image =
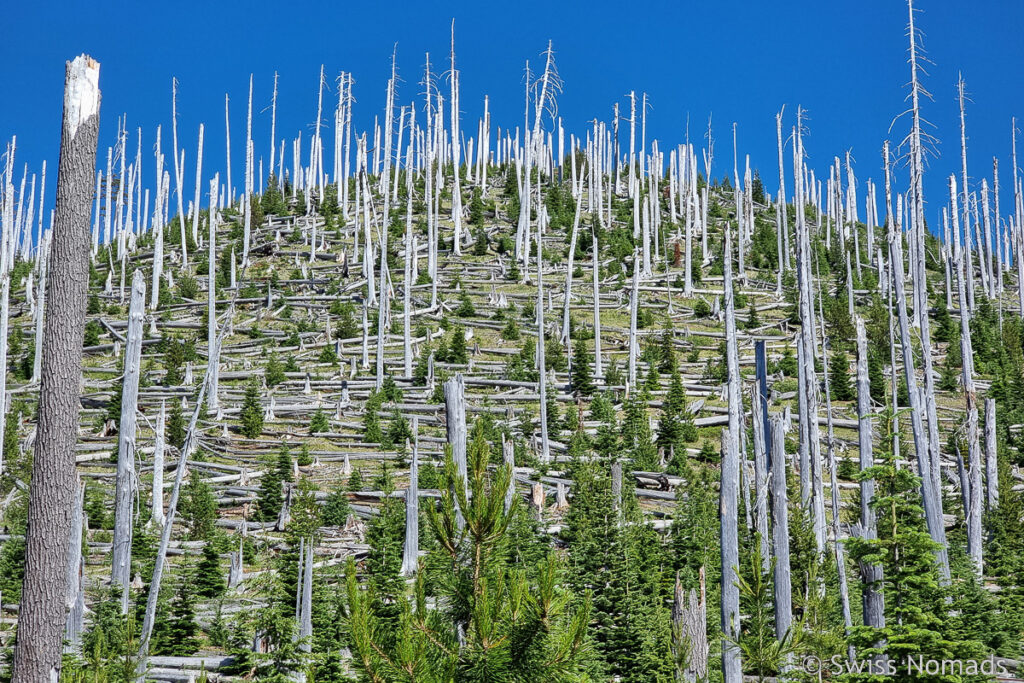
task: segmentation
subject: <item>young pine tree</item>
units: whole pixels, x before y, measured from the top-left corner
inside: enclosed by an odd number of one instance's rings
[[[592,396],[596,388],[591,371],[591,365],[592,355],[589,351],[585,340],[579,339],[574,343],[573,354],[573,359],[570,376],[570,381],[573,391],[583,396]]]
[[[253,379],[249,383],[246,388],[240,415],[241,431],[244,436],[250,439],[256,439],[262,434],[264,421],[263,410],[260,399],[261,388],[257,380]]]

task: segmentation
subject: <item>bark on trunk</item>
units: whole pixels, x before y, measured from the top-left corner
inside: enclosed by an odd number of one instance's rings
[[[38,414],[38,432],[32,475],[26,534],[25,568],[13,670],[13,683],[35,683],[58,680],[61,666],[61,644],[65,623],[66,565],[76,487],[74,452],[77,439],[82,349],[88,283],[89,239],[89,218],[99,122],[99,64],[85,54],[66,64],[64,110],[51,260],[50,309],[44,332],[44,351]]]

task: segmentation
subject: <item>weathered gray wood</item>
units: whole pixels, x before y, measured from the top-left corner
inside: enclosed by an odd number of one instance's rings
[[[137,492],[137,474],[135,468],[136,438],[136,418],[138,407],[138,392],[140,375],[145,301],[145,280],[141,270],[136,270],[133,276],[128,329],[123,366],[124,373],[122,386],[116,486],[115,493],[115,513],[112,558],[111,585],[121,591],[121,614],[127,613],[131,578],[131,545],[133,521],[133,510]]]
[[[771,418],[770,431],[773,442],[770,479],[772,491],[772,531],[774,564],[773,569],[773,597],[776,635],[779,641],[789,637],[792,624],[792,607],[787,496],[784,420],[781,416],[776,415]]]
[[[815,369],[815,319],[812,274],[812,256],[810,238],[804,210],[805,201],[802,182],[797,181],[795,199],[797,254],[797,269],[801,318],[798,359],[800,392],[800,442],[801,496],[803,504],[811,508],[814,534],[817,552],[824,553],[826,529],[819,435],[816,420],[819,405],[818,386]],[[794,178],[803,178],[804,158],[801,127],[802,112],[798,112],[798,122],[794,132]]]
[[[629,331],[628,354],[627,394],[636,390],[637,381],[636,362],[638,353],[637,342],[637,319],[639,303],[638,294],[639,266],[638,251],[634,247],[633,262],[632,283],[630,301],[630,324]]]
[[[705,571],[703,565],[699,572],[700,597],[692,587],[686,595],[677,574],[672,608],[673,634],[673,653],[677,659],[686,661],[681,671],[676,670],[676,680],[682,680],[692,683],[706,680],[709,649],[707,634]]]
[[[503,462],[504,466],[508,467],[510,472],[509,483],[505,493],[504,502],[504,510],[507,515],[512,505],[516,491],[515,486],[515,468],[514,447],[512,442],[506,438],[505,432],[502,432],[502,444]]]
[[[922,498],[929,535],[938,546],[935,551],[943,584],[949,582],[950,574],[941,500],[932,479],[928,441],[929,437],[924,424],[924,412],[914,368],[914,356],[904,286],[902,236],[898,232],[892,211],[889,145],[886,141],[883,153],[886,178],[886,196],[890,273],[892,280],[893,297],[897,305],[904,374],[908,390],[913,436],[919,474],[922,479]]]
[[[25,566],[12,680],[16,683],[36,683],[59,679],[67,587],[66,564],[76,492],[74,454],[78,426],[82,346],[88,285],[89,239],[89,218],[99,122],[99,63],[83,54],[66,64],[64,107],[48,298],[51,304],[44,331],[44,351],[38,412],[38,427],[27,518]]]
[[[837,478],[837,468],[834,451],[835,438],[832,411],[828,355],[826,351],[823,355],[823,368],[828,436],[826,450],[829,470],[831,495],[832,530],[839,588],[841,609],[846,637],[848,638],[852,627],[852,620],[849,597],[848,579],[846,573],[845,549],[840,530],[840,512],[839,489]],[[822,330],[822,349],[828,348],[828,340],[825,331],[822,298],[819,288],[818,307]],[[852,663],[855,659],[855,651],[853,645],[848,643],[847,647],[848,659]],[[845,363],[845,354],[841,358]],[[848,263],[848,279],[850,277]]]
[[[419,462],[419,435],[418,416],[414,415],[411,422],[411,427],[413,435],[412,456],[409,473],[409,486],[406,492],[405,501],[405,539],[403,552],[402,575],[411,577],[416,571],[418,565],[419,543],[419,502],[418,472]]]
[[[592,239],[592,271],[593,305],[594,348],[595,372],[596,377],[603,378],[603,366],[601,352],[601,324],[599,290],[599,247],[593,227],[591,231]]]
[[[208,256],[207,349],[209,361],[208,368],[210,375],[210,390],[207,397],[207,405],[209,410],[216,411],[218,407],[219,382],[216,351],[216,254],[215,249],[218,218],[217,205],[219,186],[219,175],[215,175],[210,184],[210,194]],[[230,169],[227,183],[230,187]]]
[[[178,501],[190,454],[195,449],[198,438],[197,429],[198,419],[206,393],[212,387],[216,364],[210,363],[207,368],[186,433],[185,440],[178,462],[165,520],[155,560],[142,627],[139,637],[138,665],[137,674],[140,683],[143,676],[154,624],[167,551],[176,514]],[[235,312],[232,304],[225,315],[225,322],[222,326],[214,343],[213,353],[215,358],[227,332],[227,322]]]
[[[65,652],[77,653],[80,647],[84,626],[85,607],[84,598],[84,565],[82,551],[82,543],[85,532],[84,496],[85,488],[79,477],[77,498],[72,511],[72,522],[67,564],[67,590],[65,604],[68,614],[65,627]]]
[[[738,484],[740,460],[738,451],[730,430],[726,429],[721,432],[721,453],[722,461],[720,495],[720,522],[721,596],[722,662],[723,680],[727,683],[742,683],[742,669],[741,654],[738,642],[740,627],[740,613],[738,579],[739,551],[738,540]]]
[[[550,458],[550,450],[548,428],[546,392],[547,378],[545,355],[545,332],[544,317],[543,258],[542,239],[543,227],[547,217],[546,207],[542,206],[540,210],[539,223],[537,234],[537,293],[536,312],[537,334],[536,358],[537,364],[541,437],[541,450],[540,457],[542,462],[548,462]]]
[[[162,527],[164,521],[163,498],[163,478],[165,441],[166,409],[165,401],[161,400],[161,406],[156,425],[153,461],[152,496],[152,520],[158,527]]]
[[[986,471],[986,488],[987,510],[993,513],[999,506],[999,487],[997,453],[996,420],[996,407],[994,398],[985,398],[985,426],[984,430],[986,451],[985,459]]]
[[[858,431],[859,463],[862,472],[873,466],[873,426],[871,416],[871,402],[868,372],[868,353],[864,321],[859,316],[856,320],[858,413],[859,423]],[[881,566],[871,563],[860,562],[862,584],[862,608],[864,625],[875,628],[881,628],[885,625],[884,598],[880,583],[883,577]],[[867,477],[860,480],[860,513],[859,534],[863,539],[872,540],[877,538],[876,514],[872,505],[874,499],[875,481]]]

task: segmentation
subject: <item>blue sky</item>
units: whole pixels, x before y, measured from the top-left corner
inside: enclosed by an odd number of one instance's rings
[[[832,157],[852,149],[858,178],[881,180],[880,151],[883,139],[900,140],[908,130],[909,118],[890,123],[906,107],[906,6],[898,0],[660,3],[569,3],[393,2],[379,15],[375,3],[148,3],[73,3],[60,0],[51,3],[9,2],[0,31],[0,140],[18,135],[18,174],[26,161],[35,171],[44,157],[55,170],[59,142],[64,60],[84,51],[101,61],[101,160],[113,140],[117,115],[127,113],[129,131],[142,126],[144,150],[152,150],[156,124],[164,124],[164,152],[170,154],[171,78],[179,78],[179,135],[186,150],[186,168],[193,168],[198,123],[206,122],[205,176],[224,168],[224,93],[232,97],[233,172],[241,177],[248,76],[254,74],[256,156],[269,156],[270,97],[274,71],[279,71],[278,139],[311,129],[316,112],[317,79],[321,63],[332,79],[343,69],[355,74],[356,129],[368,128],[382,108],[392,49],[397,43],[401,104],[420,96],[425,51],[436,64],[447,59],[450,21],[455,18],[457,65],[461,72],[463,124],[467,134],[475,131],[485,93],[490,96],[493,123],[504,127],[522,122],[524,61],[535,63],[551,38],[565,87],[558,104],[569,130],[582,131],[594,116],[610,119],[614,101],[625,104],[630,89],[649,94],[648,137],[672,144],[683,140],[688,115],[692,137],[699,138],[713,112],[717,142],[715,176],[731,169],[731,123],[737,121],[740,153],[748,153],[772,192],[776,183],[774,113],[785,104],[789,126],[798,103],[809,111],[807,149],[820,178]],[[991,174],[992,156],[1000,157],[1004,207],[1009,208],[1011,115],[1024,116],[1024,94],[1015,83],[1024,64],[1024,3],[1004,0],[979,6],[950,0],[919,0],[918,20],[931,61],[924,82],[935,97],[923,109],[941,143],[927,175],[928,216],[933,225],[945,194],[945,175],[960,168],[955,87],[958,69],[963,71],[971,98],[967,112],[971,175]],[[152,154],[144,161],[147,183],[152,184]],[[52,207],[52,179],[47,203]]]

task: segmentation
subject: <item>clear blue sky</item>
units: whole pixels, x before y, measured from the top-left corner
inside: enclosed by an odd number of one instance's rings
[[[610,119],[612,105],[632,90],[649,93],[648,136],[670,144],[682,141],[688,114],[692,137],[699,138],[713,111],[716,137],[716,176],[731,168],[731,122],[738,122],[740,153],[749,153],[773,192],[776,184],[774,113],[785,103],[789,125],[798,103],[809,111],[807,149],[820,177],[833,156],[852,149],[859,181],[880,178],[880,147],[886,136],[896,141],[905,136],[910,120],[902,118],[889,133],[891,119],[903,110],[908,77],[905,4],[899,0],[738,2],[572,3],[392,2],[385,13],[376,14],[377,3],[273,3],[113,2],[10,2],[0,26],[0,140],[18,135],[18,174],[26,161],[34,171],[45,157],[54,170],[59,142],[64,60],[85,51],[101,61],[101,160],[113,140],[117,115],[127,112],[129,132],[143,127],[145,151],[152,149],[156,124],[164,124],[164,152],[170,154],[171,78],[179,78],[179,134],[191,170],[199,121],[207,124],[204,176],[223,169],[223,96],[231,94],[234,173],[241,177],[248,76],[254,74],[256,157],[269,155],[270,91],[275,69],[280,75],[278,138],[310,130],[316,113],[317,76],[321,62],[332,79],[343,69],[355,74],[356,129],[368,128],[382,108],[392,49],[397,42],[401,103],[419,96],[425,51],[435,63],[447,59],[450,21],[456,19],[456,51],[462,79],[463,122],[467,134],[475,131],[485,93],[491,96],[492,122],[503,127],[522,122],[522,71],[526,58],[537,64],[548,39],[553,40],[565,88],[558,105],[569,129],[580,132],[594,116]],[[931,225],[945,196],[945,176],[960,167],[955,86],[958,69],[963,71],[972,100],[967,109],[971,175],[990,174],[992,157],[1000,157],[1004,207],[1009,208],[1011,115],[1024,116],[1024,96],[1017,80],[1024,63],[1024,3],[1008,0],[978,5],[951,0],[919,0],[918,20],[931,62],[924,83],[935,96],[923,109],[941,143],[929,169],[926,196]],[[145,161],[146,182],[152,186],[152,154]],[[52,208],[52,179],[47,201]]]

